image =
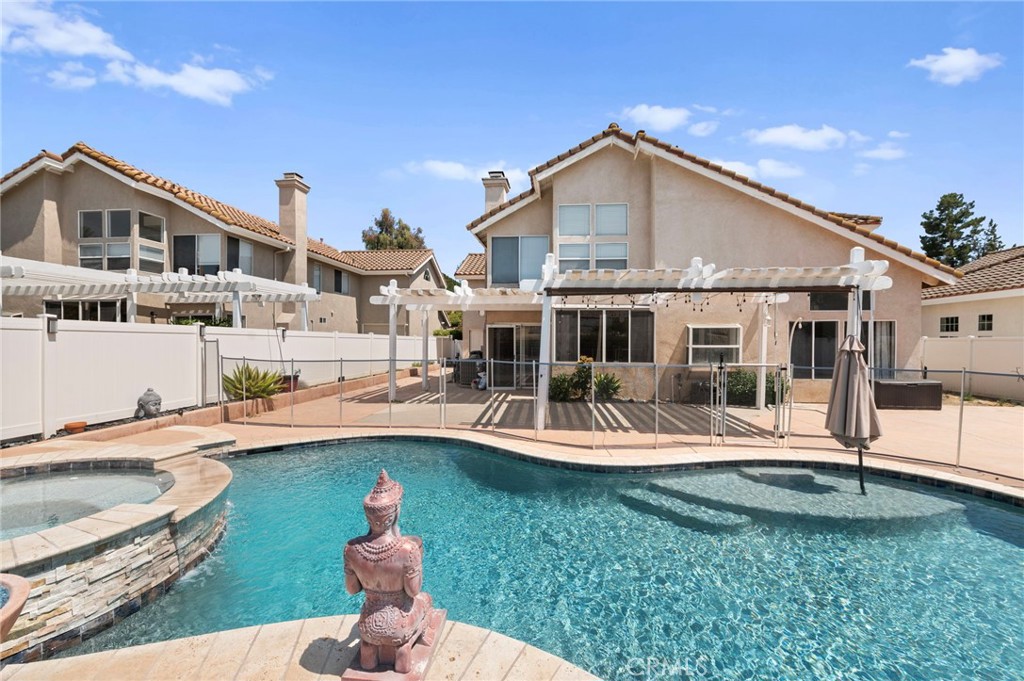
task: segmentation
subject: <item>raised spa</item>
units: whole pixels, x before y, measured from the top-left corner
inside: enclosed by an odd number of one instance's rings
[[[764,678],[1014,678],[1024,666],[1024,514],[1010,506],[911,483],[868,477],[868,496],[859,496],[856,475],[824,470],[750,467],[636,476],[576,473],[541,467],[450,444],[376,441],[291,450],[232,460],[229,532],[212,556],[153,605],[69,652],[75,654],[270,622],[357,612],[361,601],[345,593],[341,551],[345,540],[365,531],[363,517],[353,511],[383,466],[409,490],[401,523],[403,532],[424,537],[426,588],[453,619],[492,629],[548,650],[604,678]]]
[[[102,471],[68,471],[34,474],[0,481],[0,541],[42,530],[82,518],[124,503],[147,503],[153,501],[173,485],[173,477],[168,473],[143,470],[106,470]]]

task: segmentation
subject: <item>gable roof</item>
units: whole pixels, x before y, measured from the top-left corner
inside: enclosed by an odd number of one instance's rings
[[[486,253],[469,253],[463,260],[455,271],[455,277],[478,277],[486,275]]]
[[[620,129],[616,123],[611,123],[606,129],[563,153],[529,170],[531,188],[488,211],[467,225],[467,229],[475,232],[491,219],[518,204],[536,195],[539,175],[568,159],[605,140],[617,141],[638,150],[639,144],[646,144],[675,159],[705,168],[723,177],[725,181],[732,181],[755,190],[769,198],[780,200],[807,213],[813,217],[833,224],[946,274],[959,277],[963,274],[957,270],[876,233],[866,225],[878,216],[867,216],[845,213],[832,213],[809,204],[706,159],[696,156],[647,134],[642,130],[632,135]]]
[[[1024,289],[1024,246],[991,253],[962,267],[965,276],[954,284],[930,288],[922,291],[922,299],[927,300],[1015,289]]]
[[[25,163],[6,174],[0,180],[0,185],[45,159],[67,164],[79,154],[90,159],[106,169],[166,193],[168,199],[180,201],[222,222],[293,246],[295,241],[281,233],[278,224],[147,172],[93,148],[79,140],[61,155],[44,150]],[[319,240],[308,239],[307,251],[364,272],[416,270],[434,255],[431,249],[421,249],[402,251],[340,251]]]

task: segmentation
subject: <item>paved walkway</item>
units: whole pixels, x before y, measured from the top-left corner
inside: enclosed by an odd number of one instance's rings
[[[107,681],[113,679],[130,679],[140,681],[221,681],[235,679],[242,681],[282,680],[293,681],[335,680],[353,662],[358,651],[357,615],[349,615],[286,622],[245,628],[68,658],[5,667],[0,673],[0,681]],[[479,681],[585,681],[597,678],[561,659],[511,638],[466,624],[448,621],[442,633],[439,646],[426,675],[427,681],[454,681],[460,679]]]

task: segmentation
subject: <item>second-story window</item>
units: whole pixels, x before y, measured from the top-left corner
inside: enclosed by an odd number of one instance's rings
[[[79,238],[102,238],[104,235],[104,212],[101,210],[92,210],[88,211],[79,211]]]
[[[139,238],[162,243],[165,241],[164,235],[164,218],[139,211]]]
[[[344,295],[349,295],[350,286],[349,273],[339,270],[335,270],[334,275],[335,292]]]
[[[242,274],[253,275],[253,243],[238,239],[234,237],[227,237],[227,270],[241,269]]]
[[[558,210],[558,226],[557,230],[559,236],[589,236],[591,231],[590,228],[590,204],[569,204],[567,205],[559,205]]]
[[[314,263],[312,270],[312,286],[318,294],[322,292],[322,269],[320,263]]]
[[[509,284],[518,285],[522,279],[534,279],[540,277],[549,242],[547,236],[514,236],[510,237],[491,237],[490,259],[491,284]]]
[[[599,236],[612,235],[622,236],[628,234],[628,208],[626,203],[619,203],[615,204],[596,204],[595,209],[595,235]]]
[[[107,213],[107,236],[114,238],[127,238],[131,236],[132,223],[130,210],[109,210]]]
[[[173,267],[175,271],[184,267],[190,274],[216,274],[220,269],[221,239],[219,234],[203,234],[199,235],[176,235],[173,239]]]
[[[616,269],[618,270],[627,269],[628,263],[628,244],[623,242],[621,243],[614,242],[610,243],[595,243],[595,269]]]

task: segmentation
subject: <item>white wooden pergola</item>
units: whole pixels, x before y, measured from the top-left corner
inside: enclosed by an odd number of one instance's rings
[[[308,302],[318,300],[320,295],[312,288],[244,274],[238,269],[205,275],[193,275],[184,270],[154,274],[141,274],[132,269],[125,272],[111,272],[18,258],[0,255],[0,312],[4,296],[44,297],[81,300],[104,300],[123,297],[127,300],[128,322],[136,320],[138,293],[163,295],[172,303],[232,303],[236,314],[232,314],[234,327],[241,327],[242,316],[241,312],[243,303],[276,303],[293,302],[302,304],[302,329],[308,331]]]
[[[391,363],[390,368],[389,397],[394,400],[396,385],[397,309],[400,304],[410,310],[422,310],[424,325],[424,367],[427,361],[426,314],[431,310],[458,310],[471,311],[520,310],[541,311],[541,334],[538,382],[537,429],[543,431],[547,407],[552,353],[553,308],[556,298],[587,296],[639,296],[640,303],[655,306],[679,293],[689,293],[695,297],[720,292],[761,294],[758,299],[764,319],[770,302],[784,302],[792,292],[840,292],[849,294],[848,328],[854,328],[861,315],[860,302],[861,292],[886,290],[892,287],[892,279],[884,275],[890,264],[884,260],[864,260],[864,248],[851,248],[849,263],[835,266],[805,267],[731,268],[719,270],[712,264],[705,265],[700,258],[693,258],[688,268],[609,270],[575,270],[559,273],[555,255],[547,254],[540,279],[522,281],[518,289],[505,288],[471,289],[465,281],[453,291],[437,289],[398,289],[395,280],[380,289],[381,295],[371,297],[371,304],[389,305]],[[760,365],[765,361],[767,336],[762,334]],[[762,371],[758,382],[763,385]]]

